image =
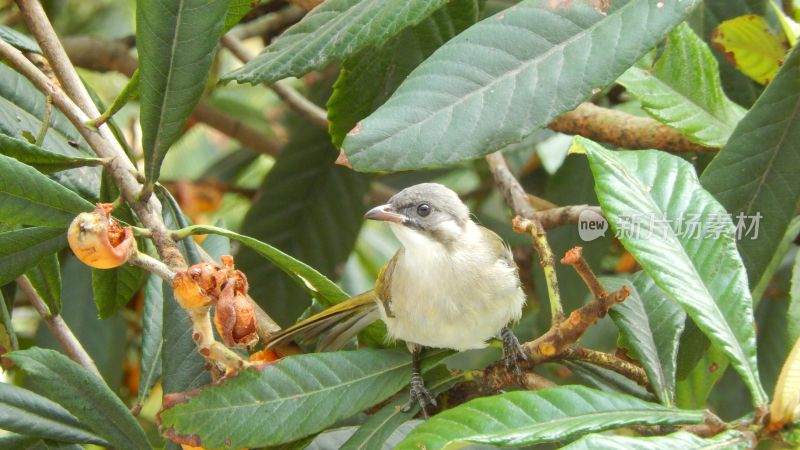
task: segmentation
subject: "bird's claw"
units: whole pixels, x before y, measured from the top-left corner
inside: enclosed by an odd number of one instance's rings
[[[401,411],[404,412],[409,412],[415,405],[419,405],[425,419],[429,418],[426,408],[427,405],[436,406],[437,404],[435,399],[425,386],[423,378],[420,374],[414,373],[411,378],[410,385],[410,396],[409,401]]]
[[[529,358],[522,348],[517,338],[509,328],[503,328],[501,332],[501,338],[503,346],[504,362],[505,367],[509,370],[512,370],[517,378],[521,383],[524,378],[524,372],[522,369],[522,362],[528,362]]]

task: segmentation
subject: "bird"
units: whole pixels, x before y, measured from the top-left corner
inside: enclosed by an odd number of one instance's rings
[[[510,249],[497,234],[473,221],[469,210],[454,191],[439,183],[422,183],[404,189],[391,197],[387,203],[368,210],[364,218],[387,223],[401,244],[400,248],[381,270],[376,281],[374,291],[356,296],[284,329],[273,337],[266,346],[271,347],[293,340],[312,340],[327,332],[319,342],[318,350],[335,350],[342,347],[368,325],[378,320],[385,322],[388,339],[404,341],[412,355],[412,370],[407,411],[416,403],[420,405],[423,415],[427,417],[427,405],[436,406],[435,399],[424,385],[420,365],[422,348],[440,348],[460,351],[485,348],[491,339],[498,337],[502,340],[505,365],[520,374],[520,365],[527,357],[509,326],[521,317],[526,298],[521,286],[517,268]]]

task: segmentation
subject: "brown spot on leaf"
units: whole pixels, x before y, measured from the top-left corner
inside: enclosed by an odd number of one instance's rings
[[[175,443],[187,445],[195,447],[201,447],[202,445],[201,441],[198,435],[194,434],[186,435],[177,433],[171,426],[162,432],[162,436],[167,439]]]
[[[352,165],[349,161],[344,151],[340,151],[339,155],[336,160],[335,164],[339,165],[352,169]]]
[[[353,136],[358,134],[362,131],[363,127],[362,122],[359,121],[346,135],[347,136]]]
[[[710,374],[717,371],[719,367],[717,363],[716,362],[712,362],[709,366],[708,370]]]

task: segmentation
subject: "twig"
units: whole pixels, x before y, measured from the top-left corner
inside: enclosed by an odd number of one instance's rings
[[[550,129],[567,134],[583,136],[598,141],[610,143],[620,147],[631,149],[658,149],[670,152],[718,152],[718,148],[707,147],[691,142],[681,133],[653,119],[635,116],[627,113],[597,106],[590,103],[583,103],[574,110],[562,115],[549,125]]]
[[[288,85],[279,82],[274,84],[266,84],[264,85],[273,90],[290,108],[314,124],[324,129],[328,128],[327,112],[310,101]],[[228,32],[221,40],[222,45],[230,51],[236,58],[245,63],[251,60],[253,56],[247,48],[232,34]]]
[[[584,281],[595,298],[600,301],[608,296],[608,294],[605,289],[595,275],[582,255],[582,247],[577,246],[567,251],[567,252],[560,262],[563,264],[570,265],[575,269]]]
[[[612,354],[589,349],[578,345],[566,349],[559,355],[558,359],[567,360],[577,360],[589,362],[620,374],[642,386],[649,389],[650,384],[646,373],[642,367],[622,359]]]
[[[307,12],[297,7],[288,7],[272,14],[268,14],[246,23],[241,23],[230,30],[230,33],[239,40],[245,40],[252,37],[261,36],[269,36],[277,33],[300,20]]]
[[[149,272],[157,275],[165,281],[170,282],[174,279],[175,273],[171,270],[162,262],[142,252],[136,252],[126,261]]]
[[[95,364],[91,358],[60,315],[51,313],[44,301],[39,295],[26,276],[22,275],[16,279],[17,284],[26,296],[31,304],[37,312],[53,335],[59,342],[67,355],[74,361],[82,366],[100,378],[102,378]]]
[[[553,253],[546,238],[545,232],[539,223],[534,220],[524,219],[519,216],[515,216],[512,224],[515,231],[521,233],[526,233],[530,234],[533,240],[534,247],[537,251],[544,274],[550,303],[552,324],[556,324],[564,320],[564,314],[563,309],[555,266],[555,261]]]
[[[64,47],[67,54],[76,66],[98,71],[104,71],[115,70],[131,78],[137,68],[138,63],[135,57],[131,55],[125,41],[106,41],[89,38],[69,38],[64,40]],[[272,156],[277,155],[280,151],[280,144],[242,121],[225,114],[210,106],[204,100],[200,100],[193,111],[192,118],[209,126],[238,141],[250,150]]]
[[[590,211],[602,217],[602,211],[598,206],[582,205],[568,205],[570,206],[559,207],[543,210],[536,211],[533,216],[541,225],[545,229],[549,229],[568,224],[575,224],[579,222],[580,215],[586,211]]]
[[[240,120],[218,110],[201,101],[195,107],[192,113],[192,118],[198,121],[206,124],[228,136],[237,140],[245,147],[251,150],[274,157],[280,153],[281,148],[274,140],[269,138],[262,133],[244,123]]]

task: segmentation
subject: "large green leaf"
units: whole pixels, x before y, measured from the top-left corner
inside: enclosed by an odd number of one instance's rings
[[[416,26],[408,28],[378,48],[367,48],[345,60],[327,105],[329,129],[334,145],[341,146],[347,132],[351,130],[358,122],[383,104],[412,70],[445,42],[474,23],[478,19],[479,7],[477,0],[458,0],[447,3]]]
[[[595,92],[611,83],[650,49],[688,14],[699,1],[655,2],[648,0],[613,1],[607,11],[601,12],[582,2],[571,2],[569,8],[546,0],[527,0],[480,22],[446,43],[414,71],[384,105],[354,128],[342,146],[355,170],[371,171],[413,169],[448,165],[455,162],[479,157],[517,142],[538,128],[544,127],[561,114],[572,109]]]
[[[0,155],[0,217],[3,222],[30,225],[39,225],[65,228],[78,213],[93,209],[93,205],[62,185],[44,175],[32,167],[4,155]]]
[[[735,217],[751,218],[744,223],[757,225],[758,234],[752,233],[739,239],[738,246],[747,270],[751,287],[759,283],[791,220],[800,208],[800,178],[793,169],[800,166],[800,154],[796,151],[800,142],[800,51],[794,49],[775,78],[739,124],[724,150],[714,158],[701,176],[702,185]]]
[[[23,51],[41,54],[41,49],[34,39],[13,29],[5,25],[0,25],[0,38],[15,47]]]
[[[661,403],[671,407],[673,402],[678,345],[685,321],[685,314],[664,292],[660,290],[645,272],[637,272],[629,282],[632,288],[630,297],[609,311],[611,317],[619,328],[627,344],[633,350],[633,355],[644,367],[655,394]],[[605,287],[610,290],[617,290],[624,284],[626,280],[602,278]]]
[[[520,446],[562,440],[588,433],[601,431],[631,425],[660,425],[698,423],[703,420],[703,412],[672,409],[620,394],[608,394],[581,386],[566,386],[538,391],[518,391],[476,399],[438,414],[416,428],[398,445],[398,449],[429,449],[460,448],[470,444],[489,444],[503,446]]]
[[[375,0],[328,0],[308,14],[298,23],[285,32],[259,55],[242,67],[223,76],[223,80],[233,80],[254,84],[262,82],[273,83],[290,76],[300,76],[312,71],[320,69],[333,62],[339,62],[366,47],[379,46],[405,28],[417,24],[445,3],[445,0],[409,0],[402,2]]]
[[[150,447],[144,432],[125,405],[101,379],[61,354],[52,350],[33,348],[10,353],[6,356],[27,374],[27,380],[39,391],[65,408],[79,420],[115,447],[126,449],[141,449]]]
[[[108,445],[106,441],[86,429],[72,414],[56,403],[31,391],[6,383],[0,383],[0,428],[7,431],[66,442],[83,443],[92,443],[102,445]]]
[[[82,446],[78,444],[61,443],[36,437],[14,434],[0,436],[0,448],[11,450],[83,450]]]
[[[704,353],[701,356],[694,366],[689,371],[685,378],[679,380],[676,386],[676,403],[678,407],[685,408],[704,408],[711,391],[724,374],[729,365],[728,361],[720,350],[716,347],[712,346]]]
[[[562,448],[562,450],[616,450],[620,449],[635,450],[743,450],[752,448],[754,436],[746,434],[736,430],[731,430],[719,434],[711,438],[702,438],[688,432],[682,431],[665,436],[651,437],[634,437],[594,434],[583,438]]]
[[[678,157],[659,151],[612,152],[589,140],[577,137],[575,143],[586,151],[596,184],[596,190],[602,209],[625,248],[630,251],[659,287],[685,310],[703,332],[729,359],[749,388],[755,405],[766,405],[767,399],[758,377],[752,301],[745,270],[736,248],[733,224],[722,206],[700,186],[692,166]]]
[[[43,173],[50,173],[73,168],[85,166],[93,166],[100,165],[102,160],[98,158],[64,155],[46,150],[25,140],[19,139],[0,133],[0,153],[13,158],[23,163],[34,167]]]
[[[55,253],[67,246],[66,234],[63,229],[44,227],[33,227],[0,233],[0,285],[13,281],[16,277],[33,268],[44,258]]]
[[[337,154],[326,131],[308,127],[307,122],[293,121],[290,141],[278,158],[260,188],[261,194],[246,215],[242,225],[242,233],[272,245],[309,265],[327,277],[337,279],[355,243],[363,221],[364,197],[369,188],[369,177],[334,164]],[[283,267],[264,264],[263,258],[255,252],[243,249],[236,260],[239,267],[247,273],[253,298],[281,325],[291,324],[309,305],[311,299],[305,286],[294,283],[298,279]],[[349,296],[341,296],[341,290],[330,288],[330,293],[321,291],[312,294],[325,306],[330,306]],[[321,284],[306,278],[314,284]]]
[[[694,142],[713,147],[723,147],[745,111],[726,97],[721,87],[717,62],[707,45],[684,22],[670,33],[663,53],[652,67],[645,65],[636,65],[627,70],[617,81],[642,102],[643,109],[656,119],[680,131]]]
[[[140,112],[142,127],[142,144],[145,156],[145,174],[149,184],[157,181],[162,161],[167,151],[180,135],[184,124],[203,92],[223,27],[228,6],[228,0],[141,0],[137,3],[137,47],[140,64]]]
[[[59,259],[56,252],[41,259],[37,265],[25,273],[31,284],[47,306],[51,315],[59,314],[61,310],[61,294],[62,284]],[[26,248],[23,252],[30,250]]]
[[[151,389],[161,375],[162,369],[162,350],[164,345],[163,334],[163,294],[162,279],[152,273],[148,278],[144,291],[144,301],[142,323],[140,369],[140,377],[138,389],[137,404],[143,404]]]
[[[46,114],[46,100],[44,95],[23,76],[3,63],[0,67],[0,77],[3,81],[0,85],[0,133],[19,139],[34,140],[42,128],[42,119]],[[52,108],[48,129],[40,146],[48,151],[71,157],[90,157],[94,155],[80,134],[62,113],[55,108]],[[95,198],[99,185],[99,170],[91,167],[82,167],[57,173],[52,176],[67,187],[89,198]]]
[[[409,381],[411,360],[406,352],[387,350],[361,350],[301,355],[285,358],[260,370],[248,369],[218,385],[207,387],[201,391],[185,394],[160,413],[162,430],[168,436],[196,436],[198,445],[209,448],[225,446],[231,448],[268,446],[289,442],[322,430],[337,422],[381,401],[401,389]]]
[[[98,312],[98,316],[102,319],[108,318],[129,302],[135,293],[138,292],[144,281],[146,273],[141,269],[135,266],[126,264],[119,267],[111,269],[92,269],[92,280],[93,298]]]

